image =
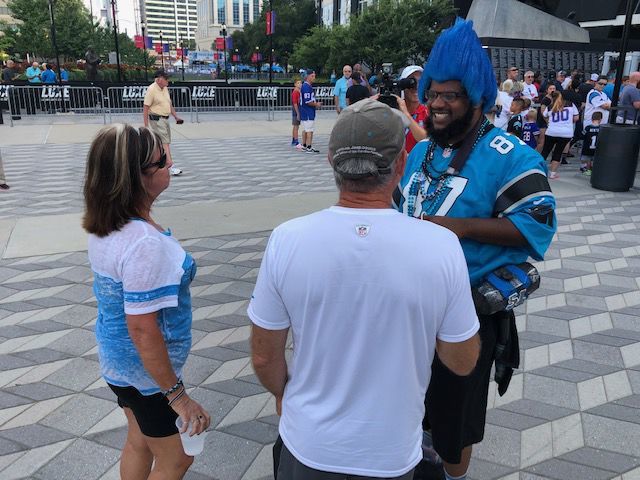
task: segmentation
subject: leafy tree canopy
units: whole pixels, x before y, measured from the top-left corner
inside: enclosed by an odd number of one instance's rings
[[[413,63],[422,63],[427,55],[443,25],[443,20],[449,20],[455,12],[452,0],[378,0],[376,4],[367,8],[360,14],[351,16],[349,25],[340,25],[329,28],[316,27],[295,43],[294,51],[290,62],[296,67],[312,67],[327,74],[333,70],[339,73],[343,65],[364,62],[376,71],[384,62],[392,62],[396,68]]]

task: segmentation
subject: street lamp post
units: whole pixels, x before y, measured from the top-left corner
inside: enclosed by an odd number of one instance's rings
[[[183,83],[185,80],[185,74],[184,55],[184,43],[182,35],[180,33],[179,39],[180,37],[181,57],[181,63],[182,79]]]
[[[274,26],[272,23],[271,27],[272,31],[270,32],[269,39],[270,56],[269,57],[269,84],[272,85],[273,75],[272,71],[273,67],[273,34]],[[271,18],[271,22],[275,21],[274,20],[273,13],[273,2],[274,1],[270,0],[269,5],[270,12]]]
[[[49,0],[48,4],[49,8],[50,21],[51,25],[51,38],[55,53],[56,57],[58,83],[61,84],[60,64],[59,53],[56,37],[56,31],[54,9],[54,0]]]
[[[226,40],[227,34],[227,27],[225,23],[223,23],[221,27],[222,27],[220,33],[223,37],[223,43],[224,41],[223,50],[223,55],[225,67],[225,82],[228,86],[229,81],[228,80],[229,70],[228,72],[227,51],[227,44]]]
[[[163,36],[162,31],[159,32],[161,55],[161,64],[163,71],[165,67],[164,60],[164,51]]]
[[[116,18],[116,0],[111,0],[112,14],[113,29],[116,54],[116,59],[118,75],[118,81],[122,83],[122,74],[120,60],[120,56],[118,36],[118,32]]]
[[[144,58],[145,78],[145,82],[148,82],[148,70],[147,49],[146,26],[145,22],[141,22],[141,28],[143,40],[143,54]]]
[[[60,92],[60,101],[61,111],[64,111],[64,92],[61,87],[62,83],[60,69],[60,61],[58,47],[56,37],[55,17],[54,12],[54,0],[49,0],[48,4],[49,6],[49,10],[51,26],[51,38],[56,56],[57,72],[58,83]]]
[[[259,46],[257,46],[255,47],[256,51],[256,68],[257,80],[259,80],[260,68],[259,55]]]

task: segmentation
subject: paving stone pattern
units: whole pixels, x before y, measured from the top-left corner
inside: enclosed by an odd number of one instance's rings
[[[290,140],[285,134],[279,142],[271,137],[191,140],[172,142],[172,152],[175,165],[185,170],[181,176],[172,178],[172,184],[156,202],[156,206],[175,206],[204,201],[217,201],[265,198],[290,194],[333,191],[332,173],[326,162],[328,136],[318,135],[314,142],[321,154],[306,154],[289,147]],[[20,145],[2,147],[4,167],[12,189],[3,193],[0,205],[0,219],[15,216],[62,214],[82,211],[82,188],[88,144],[46,145],[46,156],[41,145]]]
[[[475,450],[470,476],[475,480],[556,479],[609,479],[628,480],[640,478],[640,197],[637,193],[621,194],[598,193],[559,201],[559,231],[544,262],[537,263],[543,277],[541,290],[518,311],[518,325],[521,332],[522,365],[504,398],[491,386],[485,441]],[[93,330],[96,312],[86,251],[0,261],[0,479],[32,478],[41,480],[118,479],[118,458],[126,433],[125,419],[100,375]],[[193,396],[211,412],[214,420],[204,454],[197,458],[187,479],[256,480],[271,478],[271,446],[278,434],[274,400],[258,383],[249,361],[249,321],[245,313],[269,232],[192,239],[182,243],[200,265],[193,287],[193,349],[183,376]],[[324,163],[300,154],[296,161]],[[325,177],[318,185],[329,190],[332,181]],[[74,196],[64,208],[77,209]],[[294,158],[282,156],[277,162],[292,163]],[[243,159],[242,168],[253,168],[250,161]],[[281,174],[264,171],[275,178]]]

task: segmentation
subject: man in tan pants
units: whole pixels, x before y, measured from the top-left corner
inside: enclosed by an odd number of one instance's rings
[[[161,138],[165,152],[169,160],[173,160],[170,152],[171,134],[171,130],[169,122],[169,116],[172,115],[178,124],[184,123],[182,119],[178,117],[171,101],[168,88],[169,82],[169,74],[163,69],[158,69],[155,73],[155,81],[149,86],[144,99],[143,114],[143,118],[144,126],[149,128]],[[180,175],[183,170],[173,165],[170,170],[171,175]]]
[[[1,154],[0,156],[0,190],[7,190],[10,188],[8,184],[7,185],[6,180],[4,172],[3,164]]]

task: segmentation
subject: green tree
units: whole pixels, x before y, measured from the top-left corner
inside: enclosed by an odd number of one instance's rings
[[[313,68],[317,73],[322,74],[330,54],[330,42],[331,30],[323,26],[314,26],[308,34],[297,41],[294,45],[294,50],[290,60],[292,65],[296,67]]]
[[[275,59],[279,63],[286,64],[294,48],[295,42],[306,34],[315,24],[315,0],[273,0],[273,9],[276,13],[275,32],[272,40]],[[234,41],[234,49],[237,48],[244,61],[248,60],[255,51],[257,45],[263,56],[263,61],[268,61],[269,43],[269,38],[266,34],[266,12],[268,8],[266,0],[263,12],[256,21],[245,26],[243,31],[232,34]]]
[[[19,25],[7,33],[13,38],[15,51],[23,54],[30,53],[47,58],[51,58],[55,55],[51,39],[49,11],[49,4],[47,0],[9,0],[8,5],[13,17],[21,21]],[[92,38],[92,22],[88,11],[81,0],[54,0],[54,12],[56,24],[56,38],[59,52],[62,57],[71,58],[77,58],[83,54]]]
[[[443,20],[451,18],[455,11],[452,0],[378,0],[376,4],[367,8],[360,14],[351,16],[349,24],[319,31],[314,29],[296,43],[292,61],[297,67],[315,65],[323,59],[322,67],[327,73],[333,70],[340,72],[343,65],[364,62],[377,71],[384,62],[392,62],[397,69],[411,63],[422,63],[441,29]],[[320,48],[327,48],[327,52],[320,52]],[[319,48],[314,48],[316,41]]]

